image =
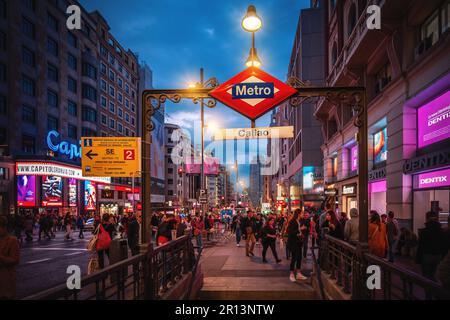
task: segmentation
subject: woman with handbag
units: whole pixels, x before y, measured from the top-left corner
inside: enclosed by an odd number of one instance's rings
[[[275,220],[274,218],[270,218],[262,230],[262,244],[263,248],[262,253],[263,262],[267,264],[266,255],[267,250],[270,246],[270,248],[277,263],[281,262],[281,259],[279,259],[277,254],[276,247],[277,231],[275,227]]]
[[[109,214],[104,214],[102,218],[102,223],[98,223],[96,231],[97,233],[96,252],[97,250],[99,267],[101,269],[105,268],[104,267],[104,256],[106,254],[109,260],[109,247],[115,230],[114,225],[109,222],[110,218]]]
[[[300,223],[301,211],[300,209],[296,209],[292,218],[289,222],[287,229],[288,238],[287,245],[292,255],[290,266],[290,281],[294,282],[297,280],[306,280],[307,278],[300,271],[301,267],[302,257],[302,247],[303,241],[302,236],[302,232],[300,228]]]

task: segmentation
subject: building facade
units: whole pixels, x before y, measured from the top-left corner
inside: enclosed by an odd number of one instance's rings
[[[448,114],[450,78],[449,41],[450,1],[348,1],[329,1],[327,8],[326,28],[327,34],[326,83],[330,86],[365,86],[367,91],[369,139],[369,209],[384,213],[393,210],[402,225],[415,231],[423,226],[426,211],[441,207],[441,221],[445,221],[449,211],[450,183],[446,182],[450,164],[448,156],[450,144],[449,136],[450,118]],[[336,194],[337,210],[347,212],[358,204],[358,199],[356,129],[352,124],[353,116],[350,106],[337,106],[321,100],[315,107],[315,116],[322,122],[324,170],[327,193]],[[366,8],[374,3],[381,7],[381,30],[368,30],[366,23]]]
[[[36,213],[50,209],[61,214],[68,212],[75,214],[99,210],[100,200],[119,206],[119,210],[111,208],[111,212],[123,211],[128,200],[129,189],[114,190],[116,185],[120,188],[129,187],[132,180],[86,179],[81,176],[81,151],[79,141],[82,136],[135,136],[137,132],[136,121],[138,109],[137,98],[138,87],[137,58],[130,50],[125,51],[109,32],[107,24],[98,12],[88,13],[75,1],[9,1],[1,0],[0,5],[0,178],[0,213],[24,211]],[[66,28],[66,8],[73,3],[81,7],[82,29],[71,31]],[[129,111],[124,107],[121,119],[117,108],[120,104],[119,91],[125,106],[128,98]],[[106,81],[108,90],[104,92],[102,79]],[[114,103],[114,114],[109,107],[109,102]],[[118,79],[123,77],[121,90]],[[126,121],[126,112],[129,112],[129,122]],[[105,125],[103,114],[107,116]]]

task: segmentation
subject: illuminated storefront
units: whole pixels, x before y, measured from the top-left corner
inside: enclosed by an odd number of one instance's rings
[[[84,202],[84,207],[85,211],[97,211],[96,192],[96,188],[98,184],[110,184],[110,178],[94,177],[90,177],[88,181],[82,175],[81,168],[53,161],[16,161],[16,167],[17,185],[16,202],[17,206],[20,210],[33,209],[38,209],[37,212],[48,211],[60,214],[64,214],[68,212],[75,214],[79,213],[80,204]]]

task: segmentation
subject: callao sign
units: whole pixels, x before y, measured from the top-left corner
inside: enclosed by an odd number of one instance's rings
[[[209,93],[213,97],[251,120],[255,120],[266,113],[297,92],[295,88],[287,85],[270,75],[255,67],[250,67],[224,83]]]

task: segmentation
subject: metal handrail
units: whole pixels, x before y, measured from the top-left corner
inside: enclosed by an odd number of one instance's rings
[[[337,284],[345,290],[349,289],[353,299],[368,298],[377,299],[381,293],[384,299],[391,299],[395,298],[406,299],[422,299],[419,297],[415,296],[414,288],[420,289],[425,296],[421,298],[434,299],[450,299],[450,292],[444,288],[438,283],[428,279],[403,267],[387,261],[381,258],[365,252],[358,254],[356,247],[342,240],[326,235],[324,245],[320,248],[321,252],[320,256],[324,258],[319,263],[325,271],[331,273],[331,278],[334,279],[334,274],[338,274]],[[383,280],[383,285],[381,290],[370,290],[365,286],[367,277],[366,268],[370,265],[375,265],[379,266]],[[396,285],[392,277],[398,277],[401,286]],[[349,288],[347,286],[351,281],[353,287]],[[396,294],[392,292],[396,290],[400,292]],[[344,278],[344,283],[342,283],[342,278]],[[352,282],[349,278],[353,278]]]
[[[311,250],[316,271],[317,280],[319,285],[321,300],[326,300],[326,297],[324,287],[322,280],[321,273],[321,269],[316,257],[314,249],[319,249],[319,247],[310,247]]]

